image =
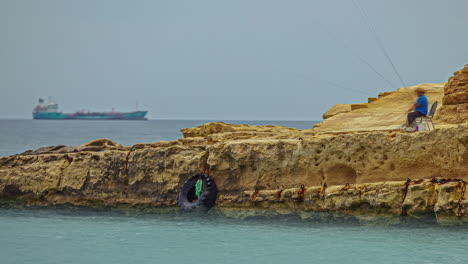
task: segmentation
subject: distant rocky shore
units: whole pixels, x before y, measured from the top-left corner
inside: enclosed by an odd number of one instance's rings
[[[468,192],[465,192],[468,179],[468,80],[468,65],[444,84],[423,84],[399,89],[393,92],[383,93],[363,104],[335,106],[324,115],[325,120],[311,129],[301,130],[285,127],[236,125],[221,123],[210,123],[194,128],[182,129],[184,137],[176,141],[141,144],[125,147],[106,139],[98,139],[77,147],[63,146],[47,147],[0,159],[0,203],[6,206],[62,205],[128,207],[155,207],[176,206],[179,189],[187,178],[201,171],[209,173],[216,182],[219,192],[217,203],[218,210],[228,212],[244,211],[290,213],[333,212],[363,218],[376,216],[391,217],[416,217],[430,215],[439,222],[468,222]],[[425,87],[430,101],[436,100],[444,104],[436,113],[436,130],[413,133],[402,133],[396,129],[404,120],[404,111],[412,101],[412,91],[419,87]]]

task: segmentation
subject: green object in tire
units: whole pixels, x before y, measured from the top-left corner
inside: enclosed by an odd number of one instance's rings
[[[195,194],[197,197],[199,199],[201,195],[202,191],[202,187],[203,183],[202,179],[198,179],[195,185]]]

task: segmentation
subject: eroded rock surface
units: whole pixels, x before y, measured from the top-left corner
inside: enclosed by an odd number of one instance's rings
[[[413,105],[416,99],[415,89],[422,88],[426,90],[426,95],[430,104],[436,101],[441,105],[444,94],[444,87],[445,83],[426,83],[408,87],[404,87],[392,92],[388,92],[380,93],[378,98],[369,99],[369,103],[354,104],[333,106],[326,114],[328,118],[322,122],[313,126],[316,133],[345,133],[357,131],[365,132],[368,131],[378,131],[395,130],[406,121],[407,110]]]
[[[280,134],[284,136],[285,135],[290,135],[298,132],[298,129],[281,126],[274,126],[270,125],[262,126],[249,125],[227,124],[223,122],[216,122],[214,123],[208,123],[197,127],[191,128],[186,128],[181,130],[185,138],[196,137],[204,137],[215,134],[219,134],[229,132],[238,132],[249,133],[250,137],[253,135],[261,135],[263,136],[268,135],[272,136]]]
[[[280,213],[301,212],[335,212],[364,217],[371,215],[378,216],[413,216],[418,217],[428,215],[435,215],[441,224],[456,221],[468,221],[466,209],[468,204],[468,195],[466,191],[466,182],[458,180],[434,179],[428,180],[392,181],[386,182],[315,187],[307,187],[286,189],[247,191],[239,195],[224,195],[218,200],[221,207],[244,209],[269,209]]]
[[[447,189],[448,202],[443,204],[423,193],[405,203],[400,190],[396,191],[386,182],[428,178],[450,178],[468,181],[468,130],[466,125],[412,134],[381,132],[335,135],[315,135],[309,131],[286,130],[286,134],[277,133],[273,136],[263,128],[252,127],[245,131],[223,132],[209,127],[221,125],[214,123],[203,126],[205,137],[191,136],[174,141],[149,144],[138,144],[132,147],[124,147],[107,140],[94,141],[75,148],[60,147],[58,152],[52,149],[45,149],[0,159],[0,193],[4,199],[11,199],[32,204],[61,204],[113,206],[175,206],[179,188],[188,177],[203,170],[208,170],[217,183],[221,197],[242,197],[245,193],[260,190],[260,198],[266,190],[273,190],[273,197],[280,189],[285,191],[280,195],[295,194],[286,190],[304,185],[314,198],[300,206],[306,210],[322,207],[332,211],[355,210],[356,198],[365,196],[362,191],[379,185],[379,196],[375,199],[384,204],[391,203],[384,199],[395,199],[389,210],[380,211],[391,214],[400,214],[403,207],[409,212],[439,212],[453,216],[453,211],[446,206],[454,206],[457,196],[455,187]],[[322,185],[327,185],[326,199],[320,203],[313,191],[319,192]],[[225,198],[221,198],[219,206],[232,206],[236,203],[223,202]],[[434,193],[435,187],[428,187],[427,191]],[[466,198],[459,203],[465,209]],[[411,185],[411,193],[419,193]],[[345,193],[342,187],[349,184]],[[396,185],[401,189],[401,182]],[[421,204],[420,199],[427,201]]]
[[[468,65],[465,65],[464,69],[458,71],[454,73],[454,76],[450,77],[444,88],[444,92],[443,105],[440,110],[440,115],[436,118],[440,121],[447,123],[458,124],[468,122]]]
[[[439,222],[457,220],[466,221],[468,201],[466,190],[468,178],[468,123],[464,122],[465,88],[466,84],[463,80],[467,67],[456,74],[443,89],[444,84],[423,84],[379,94],[379,98],[369,98],[369,103],[348,105],[331,111],[329,117],[313,129],[301,130],[286,127],[235,125],[222,123],[209,123],[198,127],[183,129],[184,137],[175,141],[137,144],[127,147],[106,139],[98,139],[76,147],[64,146],[47,147],[0,159],[0,202],[34,205],[67,204],[89,206],[175,206],[179,189],[187,178],[202,171],[208,172],[216,182],[219,190],[218,208],[226,211],[240,209],[266,210],[290,213],[333,212],[362,217],[377,215],[394,217],[405,216],[434,215]],[[418,87],[425,88],[430,101],[441,101],[445,90],[444,107],[436,115],[440,120],[436,130],[413,133],[402,133],[393,129],[404,121],[405,111],[412,103],[414,91]],[[458,125],[439,125],[454,120],[455,112]]]
[[[323,119],[327,119],[334,116],[342,113],[346,113],[352,111],[351,106],[351,104],[337,104],[333,106],[322,115]]]

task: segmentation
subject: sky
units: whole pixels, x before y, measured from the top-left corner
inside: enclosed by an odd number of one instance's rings
[[[320,120],[323,113],[334,104],[365,102],[380,92],[393,90],[402,86],[428,82],[444,82],[454,72],[468,63],[468,37],[466,33],[468,4],[467,0],[302,0],[196,0],[133,0],[0,0],[0,118],[31,118],[31,112],[38,99],[52,97],[64,113],[85,109],[95,111],[134,111],[138,102],[139,109],[148,110],[150,119],[270,120]]]

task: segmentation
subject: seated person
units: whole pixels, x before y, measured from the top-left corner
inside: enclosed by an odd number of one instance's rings
[[[407,127],[411,127],[415,119],[419,117],[426,116],[428,111],[428,101],[425,95],[425,90],[421,88],[417,88],[415,91],[418,97],[414,105],[409,109],[408,108],[407,123]]]

